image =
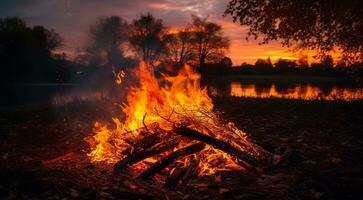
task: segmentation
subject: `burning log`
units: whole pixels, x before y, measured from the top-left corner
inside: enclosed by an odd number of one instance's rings
[[[127,96],[127,102],[122,104],[122,111],[125,115],[125,120],[121,122],[117,118],[113,118],[115,127],[111,129],[106,123],[95,123],[95,134],[91,143],[92,150],[89,154],[93,161],[106,161],[113,162],[122,157],[114,166],[115,172],[119,172],[129,166],[137,163],[141,164],[133,166],[136,173],[148,166],[149,167],[138,176],[142,179],[146,179],[163,170],[174,163],[174,167],[166,177],[166,186],[172,189],[176,187],[180,181],[186,185],[190,179],[199,174],[212,174],[220,170],[239,169],[243,168],[249,170],[259,164],[263,164],[273,161],[273,155],[247,139],[247,135],[232,123],[227,123],[220,118],[218,114],[213,112],[213,104],[206,89],[202,89],[199,84],[200,76],[189,66],[184,66],[176,77],[165,75],[159,80],[154,74],[150,67],[142,63],[133,74],[140,79],[140,87],[131,88]],[[148,158],[159,160],[155,163],[139,162]],[[186,163],[186,166],[181,166],[177,163]],[[197,158],[199,160],[190,159],[190,157]],[[178,150],[173,151],[177,146]]]
[[[146,179],[155,174],[156,173],[158,173],[177,159],[191,154],[196,153],[204,149],[205,145],[204,143],[198,143],[194,144],[178,150],[174,152],[163,158],[154,164],[144,172],[142,173],[141,177],[142,179]]]
[[[122,154],[129,155],[132,153],[144,151],[144,150],[153,146],[163,141],[165,141],[165,138],[169,138],[170,139],[174,138],[175,134],[174,134],[169,131],[167,131],[160,129],[153,130],[153,132],[147,132],[144,130],[140,128],[141,129],[140,134],[140,135],[144,135],[146,136],[139,138],[141,139],[136,140],[132,143],[132,147],[122,152]]]
[[[187,167],[187,170],[185,174],[182,178],[181,181],[184,186],[186,186],[192,178],[193,178],[198,175],[198,174],[200,170],[199,165],[200,161],[198,159],[196,160],[192,160]]]
[[[117,174],[118,173],[127,167],[131,165],[139,162],[145,159],[161,153],[165,151],[169,150],[173,148],[179,144],[180,140],[179,138],[173,138],[173,139],[163,142],[157,144],[149,148],[142,151],[138,151],[131,154],[122,160],[118,161],[114,166],[114,170]]]
[[[221,150],[226,153],[236,157],[237,159],[249,164],[249,165],[256,166],[258,162],[258,160],[254,157],[245,152],[242,151],[236,147],[227,142],[220,140],[205,134],[201,133],[197,131],[184,126],[175,129],[176,134],[190,138],[210,145],[217,149]]]
[[[187,167],[185,166],[176,165],[176,166],[171,169],[167,175],[165,183],[166,188],[171,189],[169,190],[174,190],[176,187],[178,183],[185,175],[187,171]]]

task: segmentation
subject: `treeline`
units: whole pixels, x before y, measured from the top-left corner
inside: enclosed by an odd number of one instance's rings
[[[53,82],[61,83],[68,82],[78,82],[88,79],[101,83],[108,80],[112,80],[112,74],[120,70],[127,70],[137,65],[141,60],[157,71],[174,71],[179,67],[187,63],[196,66],[200,66],[210,62],[218,62],[229,48],[229,39],[223,35],[221,26],[210,21],[206,18],[192,16],[191,20],[185,27],[178,30],[172,30],[164,24],[163,19],[157,19],[152,14],[142,15],[130,23],[121,17],[115,16],[101,18],[89,28],[87,44],[79,50],[78,55],[75,60],[69,61],[65,54],[57,54],[53,53],[64,43],[61,36],[53,31],[40,26],[29,27],[23,20],[16,17],[0,19],[0,67],[1,81],[6,83]]]
[[[62,44],[62,40],[60,36],[52,30],[49,30],[41,26],[28,27],[24,21],[18,18],[6,18],[4,19],[0,19],[0,78],[1,82],[54,82],[59,80],[59,68],[61,67],[62,63],[52,55],[52,50],[58,47]]]
[[[286,75],[309,76],[326,76],[351,79],[357,81],[361,81],[363,77],[363,63],[352,63],[348,64],[342,61],[334,62],[332,56],[326,55],[321,58],[320,61],[309,64],[306,56],[303,56],[296,60],[289,60],[281,58],[274,63],[272,63],[270,58],[264,59],[259,59],[253,64],[242,63],[240,66],[233,66],[232,68],[232,63],[230,59],[226,57],[222,59],[220,63],[216,64],[210,64],[205,66],[201,68],[202,73],[209,75],[278,75]]]
[[[115,73],[121,70],[127,71],[142,61],[152,67],[156,73],[163,72],[176,72],[177,68],[185,64],[189,64],[196,67],[203,74],[220,76],[227,75],[285,74],[323,76],[350,77],[357,79],[363,76],[362,63],[348,64],[341,62],[334,62],[331,56],[326,56],[319,62],[308,64],[306,56],[295,61],[281,59],[274,63],[269,59],[258,59],[254,65],[244,63],[240,66],[232,67],[232,60],[224,56],[230,45],[229,39],[223,35],[221,26],[204,18],[192,16],[191,21],[184,27],[177,30],[173,30],[165,25],[162,19],[158,19],[149,13],[129,22],[118,16],[101,18],[90,27],[88,33],[88,41],[84,47],[80,48],[75,60],[69,60],[65,54],[56,54],[55,50],[62,46],[63,41],[60,35],[42,26],[28,27],[24,21],[16,17],[0,19],[0,79],[2,83],[32,83],[36,82],[69,83],[90,81],[92,84],[99,85],[107,84],[113,81]]]
[[[192,16],[191,21],[184,27],[177,30],[172,30],[164,24],[163,20],[155,18],[152,14],[142,15],[130,23],[118,16],[113,16],[99,19],[90,29],[89,34],[90,40],[77,59],[77,62],[89,66],[96,66],[111,71],[126,70],[131,67],[136,66],[138,62],[143,61],[157,72],[164,71],[172,72],[182,65],[187,64],[197,66],[201,66],[211,62],[217,62],[224,57],[225,53],[229,48],[229,39],[223,35],[221,26],[207,20],[207,18],[201,18],[196,16]]]

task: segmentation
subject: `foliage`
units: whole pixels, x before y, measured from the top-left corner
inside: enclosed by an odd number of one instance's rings
[[[62,40],[60,36],[52,30],[49,30],[41,26],[28,27],[24,21],[16,17],[6,18],[0,19],[0,75],[1,81],[8,82],[54,82],[59,81],[60,71],[59,63],[52,55],[52,50],[54,50],[62,44]]]
[[[192,60],[193,56],[193,44],[192,39],[193,35],[190,29],[186,28],[182,30],[180,30],[176,33],[169,34],[168,37],[167,47],[169,52],[167,56],[170,60],[171,62],[176,64],[179,65],[183,65],[189,61]]]
[[[145,15],[141,15],[139,19],[134,20],[131,26],[131,29],[129,39],[130,44],[134,51],[138,56],[140,58],[146,63],[151,66],[154,66],[156,63],[166,51],[166,41],[167,30],[163,23],[162,19],[157,19],[150,14]]]
[[[318,49],[322,54],[334,49],[342,50],[343,58],[353,61],[363,61],[363,1],[359,0],[346,0],[344,1],[338,0],[263,0],[231,0],[225,12],[225,15],[231,15],[234,22],[249,26],[248,38],[252,37],[256,39],[262,35],[263,43],[267,43],[272,40],[281,40],[283,45],[294,46],[300,49],[308,48],[309,49]]]
[[[223,66],[228,67],[226,68],[231,68],[233,64],[231,59],[229,57],[225,57],[221,59],[220,64]]]
[[[170,59],[172,62],[178,65],[182,65],[186,63],[192,64],[201,67],[207,63],[211,64],[214,63],[214,64],[219,63],[224,56],[226,52],[229,48],[230,43],[228,38],[223,35],[222,28],[221,26],[215,23],[208,21],[207,18],[201,18],[192,14],[192,22],[183,29],[178,31],[177,33],[170,34],[168,38],[167,45],[168,50]],[[210,67],[213,65],[209,65]]]
[[[196,60],[200,66],[205,65],[206,61],[213,62],[218,62],[224,55],[225,51],[229,49],[230,43],[229,39],[227,37],[223,36],[222,27],[219,25],[209,21],[207,21],[207,18],[201,18],[197,16],[193,15],[192,18],[192,22],[190,26],[190,29],[193,35],[192,38],[192,42],[194,46],[193,50]]]
[[[124,59],[124,51],[122,47],[127,40],[128,23],[120,17],[116,16],[110,16],[112,17],[100,18],[96,25],[92,26],[90,29],[90,43],[86,49],[87,57],[88,64],[99,65],[106,65],[114,68],[119,67]]]

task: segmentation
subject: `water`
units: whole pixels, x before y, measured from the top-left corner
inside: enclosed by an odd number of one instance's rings
[[[4,105],[15,104],[21,104],[32,103],[45,104],[62,105],[75,102],[87,101],[91,102],[93,101],[95,102],[103,100],[109,96],[106,90],[102,90],[101,88],[97,88],[85,86],[78,84],[15,84],[17,85],[5,86],[0,87],[4,94],[0,100],[0,104],[6,104]]]
[[[266,81],[240,81],[222,80],[224,81],[212,82],[203,85],[208,87],[209,95],[213,96],[251,98],[278,98],[291,99],[314,100],[343,100],[348,101],[352,100],[363,99],[363,88],[355,85],[343,83],[325,82],[321,83],[315,82],[294,83]],[[2,87],[3,94],[0,103],[12,104],[35,103],[50,103],[54,105],[64,105],[69,103],[86,101],[91,102],[95,102],[103,100],[110,100],[110,98],[120,98],[109,94],[119,94],[120,92],[110,91],[112,90],[93,87],[89,87],[88,85],[66,84],[26,84],[24,85],[18,85],[10,87]]]
[[[208,90],[212,96],[229,96],[245,98],[247,97],[254,98],[278,98],[291,99],[314,100],[344,100],[348,101],[352,100],[363,99],[363,88],[352,85],[345,84],[323,83],[280,83],[253,82],[233,81],[231,82],[214,84],[208,86]]]

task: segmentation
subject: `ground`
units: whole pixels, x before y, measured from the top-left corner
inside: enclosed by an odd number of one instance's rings
[[[86,154],[90,150],[83,138],[91,134],[94,120],[106,120],[116,113],[105,104],[76,103],[64,106],[56,107],[45,105],[4,106],[0,109],[0,199],[7,199],[172,199],[357,199],[361,196],[360,188],[363,183],[363,142],[361,132],[363,128],[363,101],[312,101],[273,99],[247,99],[227,97],[213,99],[216,109],[228,120],[233,122],[248,134],[250,138],[271,152],[287,151],[288,158],[277,167],[259,168],[249,174],[242,174],[238,172],[222,172],[212,177],[200,177],[192,182],[186,187],[179,187],[177,191],[169,191],[158,185],[138,180],[133,180],[125,173],[117,176],[113,174],[112,166],[90,163]]]

